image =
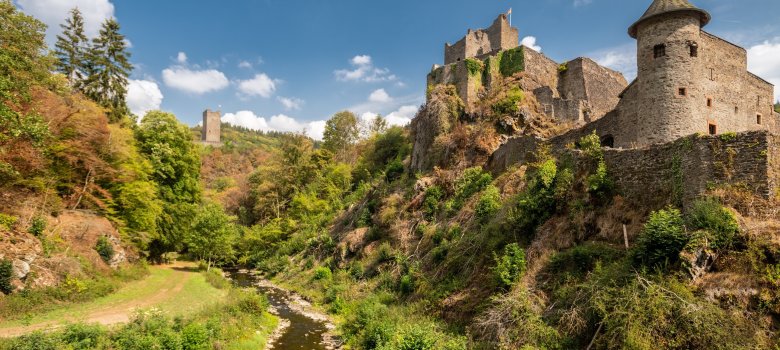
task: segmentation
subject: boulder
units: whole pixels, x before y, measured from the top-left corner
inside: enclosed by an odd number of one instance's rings
[[[15,277],[16,276],[19,280],[23,279],[29,274],[30,270],[30,266],[27,262],[20,260],[16,259],[18,260],[13,260],[12,264],[13,268],[12,270]]]

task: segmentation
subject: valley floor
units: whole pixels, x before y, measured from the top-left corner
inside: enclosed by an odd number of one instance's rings
[[[129,321],[137,310],[155,308],[171,316],[184,316],[196,313],[206,307],[214,305],[225,300],[228,294],[227,290],[220,290],[209,284],[203,274],[197,271],[197,267],[191,263],[174,263],[176,264],[150,267],[150,274],[143,279],[129,283],[116,292],[88,303],[76,304],[25,319],[6,321],[0,320],[0,337],[14,337],[40,330],[47,330],[57,328],[69,323],[85,322],[106,325],[112,325]]]

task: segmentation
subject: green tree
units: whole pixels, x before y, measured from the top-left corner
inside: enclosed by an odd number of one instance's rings
[[[133,68],[129,60],[130,55],[127,49],[125,37],[119,33],[120,27],[119,23],[113,19],[108,19],[103,24],[98,37],[93,40],[93,44],[88,56],[88,65],[89,75],[86,80],[85,91],[88,96],[109,110],[109,116],[112,121],[117,121],[130,113],[126,103],[128,77]]]
[[[223,262],[229,260],[234,256],[233,243],[237,238],[238,232],[234,222],[235,218],[228,216],[220,206],[216,204],[207,204],[199,208],[192,222],[191,229],[187,236],[186,241],[189,252],[195,255],[199,260],[206,261],[209,270],[213,263]]]
[[[183,242],[201,197],[200,176],[200,158],[188,127],[180,123],[173,114],[153,110],[145,116],[135,132],[139,152],[150,162],[152,170],[149,179],[157,184],[159,196],[163,203],[162,211],[157,220],[157,234],[153,236],[149,244],[149,253],[154,260],[167,251],[179,250],[183,248]]]
[[[49,135],[47,124],[37,115],[33,113],[20,113],[22,105],[30,100],[30,86],[48,84],[53,61],[53,59],[45,54],[46,46],[44,39],[46,26],[41,22],[18,11],[14,5],[8,0],[0,0],[0,152],[4,152],[3,147],[9,140],[22,138],[31,140],[34,144],[39,144]],[[4,165],[0,162],[0,175],[4,172]]]
[[[55,64],[58,71],[64,74],[67,78],[71,86],[77,87],[84,78],[86,71],[86,58],[89,47],[89,42],[84,32],[84,21],[81,13],[78,8],[73,8],[70,12],[70,16],[61,26],[63,30],[62,34],[57,36],[57,41],[55,45],[55,53],[58,59]]]
[[[359,140],[360,130],[358,120],[356,116],[352,112],[346,111],[336,113],[331,119],[326,122],[323,138],[323,148],[332,152],[336,155],[336,160],[343,162],[350,162],[354,161],[354,144]]]

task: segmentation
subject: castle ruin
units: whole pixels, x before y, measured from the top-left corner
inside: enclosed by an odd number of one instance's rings
[[[221,111],[212,111],[208,109],[203,112],[203,123],[201,139],[202,143],[213,144],[219,144],[221,141]]]
[[[587,58],[579,58],[560,64],[525,46],[515,46],[520,32],[509,26],[503,14],[486,30],[471,31],[455,45],[445,45],[445,66],[435,65],[427,78],[428,88],[443,84],[454,85],[469,114],[476,113],[478,103],[495,88],[506,89],[506,81],[515,84],[529,96],[531,92],[545,114],[561,126],[559,134],[546,138],[530,135],[509,135],[491,155],[486,168],[496,173],[524,161],[541,144],[548,144],[554,153],[566,153],[585,135],[595,133],[600,137],[607,166],[616,171],[611,175],[626,195],[638,200],[657,199],[664,201],[677,194],[691,199],[715,185],[738,185],[766,197],[780,196],[780,115],[773,109],[774,85],[747,71],[747,53],[745,49],[703,30],[712,18],[708,12],[693,5],[687,0],[654,0],[647,10],[628,30],[629,36],[637,40],[637,77],[629,84],[622,75]],[[424,154],[425,150],[416,151],[412,154]]]

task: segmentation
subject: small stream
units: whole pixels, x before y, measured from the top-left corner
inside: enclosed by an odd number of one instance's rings
[[[336,348],[327,344],[326,337],[329,330],[325,322],[317,320],[303,314],[300,310],[291,308],[293,298],[290,292],[275,287],[260,283],[263,279],[244,270],[232,269],[225,269],[227,276],[237,285],[241,287],[251,287],[256,289],[267,297],[274,310],[274,314],[280,318],[280,322],[289,321],[289,326],[285,328],[282,335],[273,342],[272,350],[328,350]]]

